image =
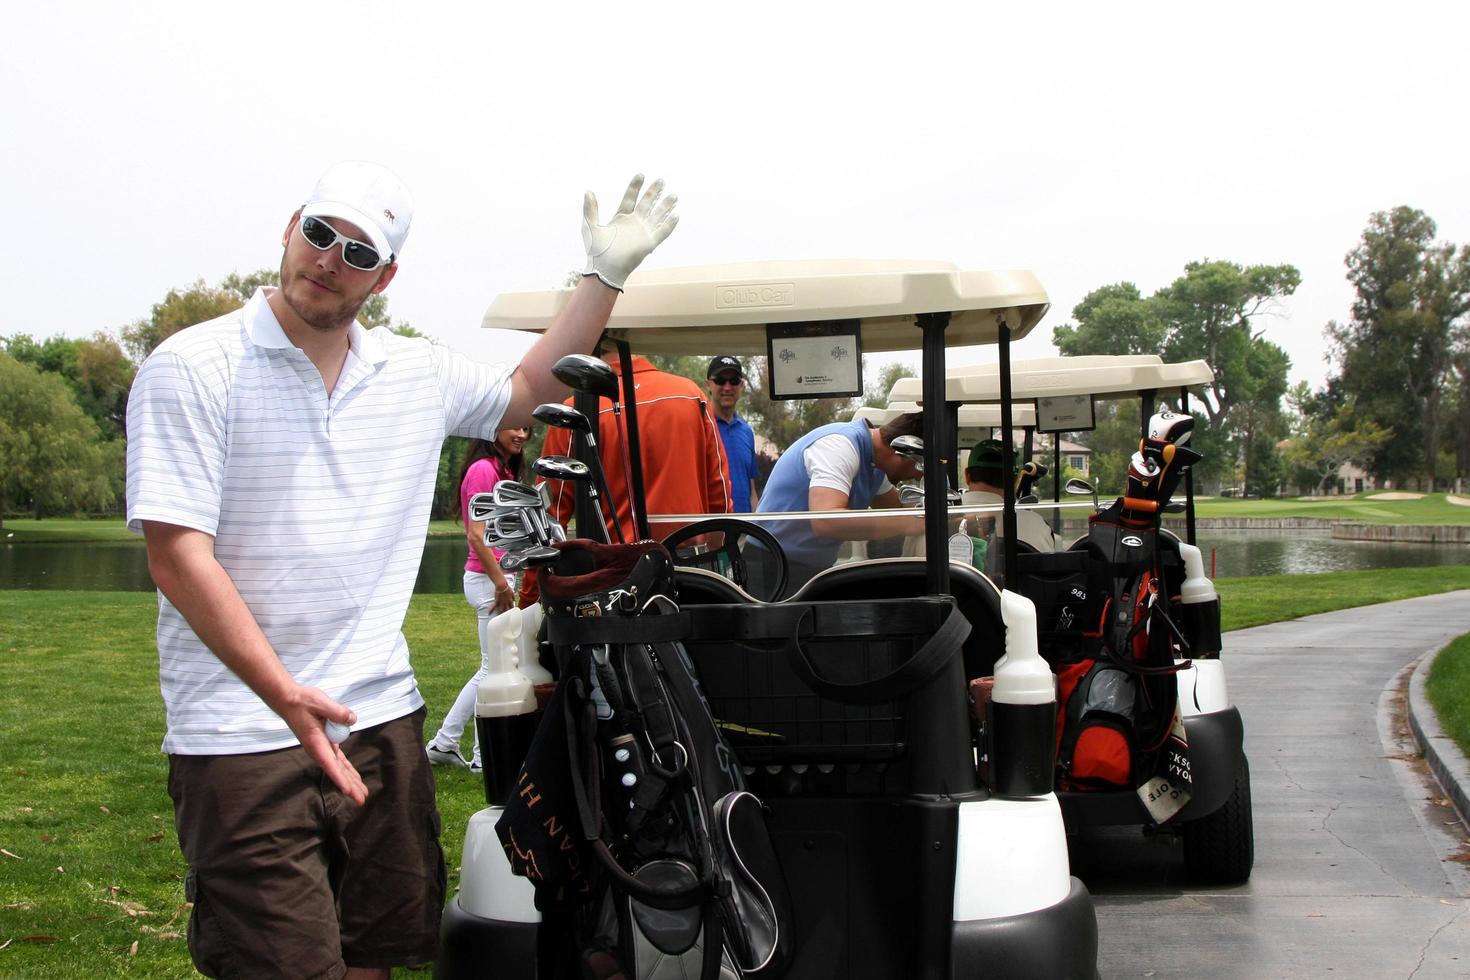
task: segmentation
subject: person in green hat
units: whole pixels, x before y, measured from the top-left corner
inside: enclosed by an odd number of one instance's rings
[[[1003,489],[1006,476],[1004,461],[1004,448],[1001,440],[987,439],[976,444],[970,452],[965,471],[967,490],[962,496],[963,505],[991,505],[997,508],[994,514],[971,515],[967,520],[967,531],[970,536],[989,540],[1002,535],[1000,507],[1003,503]],[[1018,540],[1042,552],[1052,552],[1057,548],[1050,526],[1034,511],[1020,510],[1016,514]],[[1014,457],[1009,479],[1015,480]]]

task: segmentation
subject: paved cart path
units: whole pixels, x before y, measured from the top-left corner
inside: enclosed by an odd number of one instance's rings
[[[1470,591],[1354,609],[1235,632],[1224,638],[1229,690],[1244,719],[1254,801],[1256,860],[1252,879],[1242,887],[1193,887],[1184,882],[1178,842],[1121,828],[1073,840],[1074,869],[1090,887],[1098,906],[1101,975],[1105,978],[1470,978],[1470,869],[1457,857],[1466,833],[1408,742],[1403,703],[1409,664],[1470,629]]]

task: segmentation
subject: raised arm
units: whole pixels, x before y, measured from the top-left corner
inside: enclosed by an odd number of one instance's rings
[[[350,725],[356,722],[355,714],[319,689],[300,685],[286,670],[227,573],[214,556],[214,537],[201,531],[156,521],[143,521],[143,531],[147,547],[150,574],[160,590],[181,613],[202,642],[261,699],[286,722],[310,756],[348,797],[361,805],[368,795],[364,782],[338,746],[327,738],[323,725],[328,720]]]
[[[590,353],[605,326],[615,301],[629,274],[671,233],[679,218],[672,212],[678,198],[674,195],[662,196],[663,182],[656,179],[640,197],[644,177],[641,173],[631,180],[615,215],[605,224],[599,224],[596,198],[589,190],[584,197],[582,236],[588,257],[582,280],[546,332],[527,353],[512,376],[512,397],[500,427],[530,424],[532,410],[541,403],[563,399],[567,389],[550,373],[553,364],[568,353]]]

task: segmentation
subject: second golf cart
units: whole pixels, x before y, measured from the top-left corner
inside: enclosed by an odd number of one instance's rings
[[[548,634],[657,651],[692,666],[710,713],[738,764],[728,775],[760,799],[789,902],[784,954],[751,967],[726,940],[724,975],[814,978],[1095,977],[1097,924],[1090,895],[1068,871],[1064,824],[1051,779],[1054,678],[1038,654],[1034,605],[972,568],[952,566],[945,551],[948,527],[941,418],[924,418],[925,508],[886,512],[923,525],[926,556],[849,562],[820,572],[787,599],[746,592],[736,540],[751,537],[780,557],[768,528],[772,523],[844,519],[842,512],[759,514],[760,523],[727,517],[689,525],[667,543],[722,534],[727,574],[701,566],[674,569],[674,596],[628,609],[653,615],[662,642],[679,630],[677,647],[658,647],[639,621],[630,626],[563,624]],[[718,266],[635,273],[608,324],[626,366],[631,352],[767,356],[776,387],[811,396],[852,390],[861,353],[922,348],[930,401],[942,404],[946,345],[1008,344],[1027,333],[1047,311],[1047,295],[1029,272],[972,272],[935,262],[803,262]],[[459,892],[447,908],[437,976],[531,978],[550,951],[548,922],[528,881],[515,876],[494,825],[503,818],[503,799],[470,820]],[[681,945],[667,942],[667,922],[635,895],[618,906],[617,957],[630,977],[690,977],[706,963],[691,932]],[[485,325],[540,331],[567,299],[563,291],[498,296]],[[709,515],[648,515],[641,502],[635,390],[628,371],[619,394],[633,463],[630,486],[638,538],[650,519],[695,523]],[[997,678],[983,729],[968,698],[970,677]],[[655,740],[619,743],[646,756],[661,756]],[[587,529],[598,519],[585,510],[578,526]],[[584,609],[594,620],[615,609]]]

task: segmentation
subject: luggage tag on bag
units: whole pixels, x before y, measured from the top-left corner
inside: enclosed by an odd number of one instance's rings
[[[1176,709],[1170,733],[1159,755],[1155,775],[1138,788],[1137,792],[1146,809],[1156,824],[1161,825],[1175,816],[1192,799],[1192,781],[1186,736],[1181,717]]]

